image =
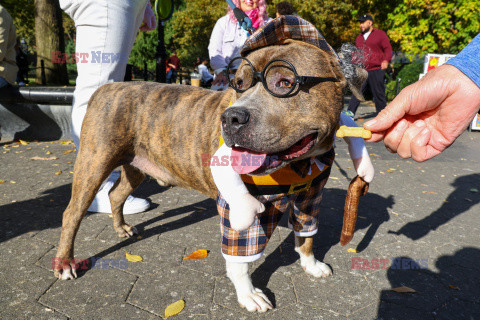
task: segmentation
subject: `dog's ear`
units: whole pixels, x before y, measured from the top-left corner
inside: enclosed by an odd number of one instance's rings
[[[355,67],[355,76],[347,78],[347,83],[349,88],[352,93],[357,99],[361,101],[365,101],[365,100],[362,93],[362,84],[366,81],[368,76],[368,72],[364,69],[359,67]]]
[[[361,50],[350,44],[343,44],[340,50],[338,55],[340,60],[340,67],[342,71],[347,82],[349,88],[354,96],[361,101],[364,101],[364,99],[361,88],[363,83],[365,82],[368,76],[368,73],[363,67],[362,61],[364,60],[364,52]]]

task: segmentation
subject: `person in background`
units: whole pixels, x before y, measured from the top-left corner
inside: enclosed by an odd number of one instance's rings
[[[198,70],[201,75],[201,83],[202,87],[207,87],[211,85],[213,81],[214,78],[212,74],[210,74],[210,73],[207,66],[208,64],[208,58],[203,58],[202,61],[202,63],[198,65]]]
[[[201,58],[202,57],[197,57],[197,58],[194,64],[194,71],[197,72],[198,72],[198,66],[202,63]]]
[[[220,90],[225,90],[228,86],[228,81],[226,73],[226,69],[230,61],[240,55],[240,49],[248,38],[247,32],[240,27],[234,14],[232,9],[228,6],[228,13],[217,21],[212,32],[208,48],[210,59],[210,64],[216,76],[212,84],[212,89],[216,87]],[[265,0],[233,0],[236,6],[246,13],[253,23],[253,28],[257,29],[271,20],[267,15]]]
[[[15,44],[16,46],[16,34],[15,27],[13,24],[13,19],[4,7],[0,5],[0,88],[9,86],[14,84],[18,70],[15,59],[16,55]]]
[[[372,131],[372,138],[368,141],[373,142],[383,141],[387,149],[403,158],[411,158],[416,161],[421,162],[433,158],[442,152],[455,141],[458,136],[466,129],[480,109],[480,33],[457,55],[445,64],[428,72],[421,80],[403,89],[397,97],[381,112],[372,120],[365,123],[364,128]]]
[[[75,52],[82,54],[89,54],[87,58],[78,60],[76,64],[78,75],[76,81],[76,87],[74,92],[72,114],[72,137],[77,149],[80,149],[80,131],[90,97],[101,86],[107,83],[123,81],[125,75],[127,62],[139,29],[143,31],[152,30],[156,28],[155,16],[148,0],[98,0],[94,1],[60,0],[60,7],[75,21],[76,31],[76,47]],[[88,210],[89,211],[111,213],[111,208],[108,194],[115,182],[119,177],[119,171],[114,171],[101,187]],[[133,214],[145,211],[151,206],[147,200],[129,196],[124,205],[123,214]],[[119,59],[105,61],[101,59],[93,59],[92,53],[98,52],[108,54],[119,54]]]
[[[28,76],[28,68],[29,70],[28,62],[28,58],[27,54],[23,51],[20,45],[20,40],[18,37],[17,42],[15,47],[16,53],[16,62],[19,69],[17,73],[16,80],[18,86],[25,86],[27,82],[29,81],[24,79],[29,77]]]
[[[176,79],[178,71],[179,70],[181,66],[180,61],[176,54],[176,51],[174,50],[171,56],[167,59],[166,63],[168,71],[167,72],[166,79],[166,83],[176,83]]]
[[[276,4],[276,17],[278,17],[282,15],[293,15],[295,11],[291,3],[286,1],[284,1]]]
[[[384,80],[387,67],[392,58],[392,48],[389,40],[385,32],[379,29],[373,28],[373,17],[368,14],[361,16],[358,20],[360,24],[361,33],[356,38],[355,46],[363,51],[363,62],[368,73],[367,81],[362,86],[362,93],[366,93],[367,87],[369,87],[373,95],[376,111],[379,112],[384,109],[386,105],[385,86]],[[360,103],[358,99],[352,95],[346,114],[353,118]]]

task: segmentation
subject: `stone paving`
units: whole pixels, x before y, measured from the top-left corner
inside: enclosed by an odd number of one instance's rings
[[[88,214],[82,223],[76,241],[75,252],[77,258],[123,259],[126,252],[143,256],[144,262],[129,263],[127,268],[97,268],[84,271],[75,281],[62,281],[55,279],[51,270],[51,259],[55,254],[60,232],[62,214],[69,200],[75,147],[66,141],[34,142],[23,145],[2,141],[0,148],[0,298],[0,319],[162,319],[166,306],[182,298],[186,301],[186,308],[173,319],[480,319],[480,174],[480,132],[465,132],[452,147],[439,157],[425,163],[403,160],[387,152],[382,144],[367,145],[377,173],[368,194],[361,199],[356,233],[351,243],[344,247],[339,244],[344,202],[348,184],[354,173],[345,143],[338,139],[335,164],[325,192],[319,230],[315,238],[315,255],[331,266],[335,274],[327,279],[316,279],[303,273],[294,251],[293,237],[284,219],[274,234],[263,257],[251,265],[250,271],[255,285],[262,288],[276,308],[264,314],[250,314],[238,306],[233,286],[225,275],[224,262],[220,252],[219,220],[214,201],[196,192],[178,188],[162,188],[153,180],[147,179],[134,194],[152,200],[153,208],[142,214],[127,216],[126,220],[138,228],[141,236],[128,239],[117,238],[107,213]],[[198,249],[210,250],[209,256],[202,260],[185,260],[181,258]],[[360,108],[360,118],[370,117],[372,113],[371,103]],[[416,293],[403,293],[390,290],[403,286],[413,288]],[[33,157],[56,158],[51,160],[32,160]]]

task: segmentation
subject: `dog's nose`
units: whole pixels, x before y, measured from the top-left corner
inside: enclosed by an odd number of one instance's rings
[[[250,118],[250,113],[246,108],[240,107],[232,107],[234,108],[229,108],[225,111],[223,113],[221,117],[222,125],[224,129],[229,131],[233,133],[237,131],[248,123]]]

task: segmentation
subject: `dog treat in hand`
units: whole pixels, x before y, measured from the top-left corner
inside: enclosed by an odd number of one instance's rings
[[[373,136],[372,135],[371,131],[367,130],[362,127],[354,127],[340,126],[340,127],[337,131],[337,137],[346,137],[344,136],[351,137],[361,137],[364,139],[369,139]]]
[[[359,198],[367,193],[369,184],[360,177],[356,176],[351,182],[348,189],[345,203],[344,212],[344,216],[340,242],[342,246],[343,246],[349,243],[353,237],[354,234],[357,217]]]

